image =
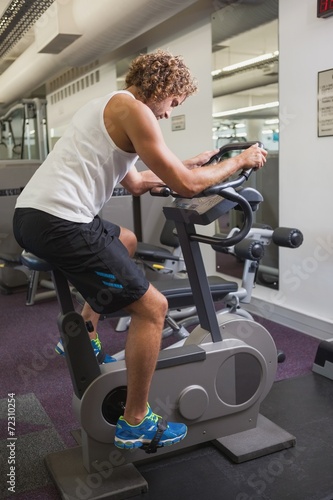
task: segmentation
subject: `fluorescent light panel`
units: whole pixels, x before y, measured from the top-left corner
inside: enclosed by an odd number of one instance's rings
[[[245,68],[248,66],[259,63],[267,61],[274,59],[279,55],[279,51],[274,51],[276,52],[261,55],[244,61],[227,66],[221,69],[218,69],[211,72],[212,76],[215,76],[223,72],[228,72],[243,68]]]
[[[258,105],[241,108],[220,112],[213,113],[213,117],[216,118],[234,115],[236,114],[245,113],[266,109],[277,107],[279,106],[279,102],[278,101],[274,101],[274,102],[267,103]]]
[[[265,120],[264,124],[265,123],[267,125],[274,125],[279,123],[279,118],[273,118],[275,119],[271,119]]]

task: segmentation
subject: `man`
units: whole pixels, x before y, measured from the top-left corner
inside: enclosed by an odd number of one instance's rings
[[[100,219],[98,215],[105,202],[109,199],[116,184],[120,183],[136,197],[156,186],[165,184],[182,196],[190,197],[227,178],[240,169],[264,166],[267,152],[255,145],[238,155],[212,166],[200,167],[217,151],[208,151],[182,163],[169,149],[163,139],[157,120],[170,117],[171,111],[197,90],[196,84],[181,57],[160,50],[153,53],[139,56],[132,63],[126,78],[126,91],[117,91],[88,103],[74,115],[71,125],[19,196],[14,217],[14,232],[20,245],[61,269],[68,279],[86,300],[82,313],[84,320],[93,322],[94,330],[90,334],[96,354],[100,354],[100,346],[96,332],[99,315],[125,309],[132,316],[126,344],[125,355],[127,370],[127,398],[124,416],[119,419],[116,429],[115,445],[121,448],[135,448],[151,441],[158,432],[160,436],[158,447],[178,442],[185,437],[188,428],[182,423],[169,423],[162,434],[161,418],[153,413],[148,403],[149,390],[160,348],[162,330],[167,309],[167,301],[146,279],[131,258],[135,252],[136,240],[132,232]],[[134,166],[138,156],[146,164],[148,171],[138,172]]]

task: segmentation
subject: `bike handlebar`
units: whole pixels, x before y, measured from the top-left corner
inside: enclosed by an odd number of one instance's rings
[[[247,149],[252,146],[256,144],[261,148],[264,148],[263,144],[259,141],[253,141],[249,142],[246,142],[232,143],[222,146],[219,150],[219,152],[214,155],[204,164],[202,165],[204,166],[220,162],[222,157],[227,153],[231,151],[237,151]]]
[[[190,239],[197,242],[213,245],[217,247],[223,248],[235,245],[241,241],[246,237],[250,230],[252,226],[253,220],[253,215],[252,208],[249,202],[240,194],[232,188],[225,188],[223,191],[223,198],[236,203],[241,209],[243,213],[244,217],[243,224],[239,231],[232,235],[225,238],[222,238],[214,236],[210,236],[199,234],[191,234]]]
[[[217,238],[213,236],[209,236],[197,234],[192,234],[190,239],[221,247],[227,247],[235,245],[246,237],[252,226],[253,219],[252,208],[249,202],[239,193],[235,189],[247,181],[252,173],[256,169],[251,168],[242,171],[236,179],[225,181],[208,188],[194,196],[193,198],[205,197],[213,195],[218,195],[239,205],[244,215],[243,225],[237,234],[224,238]],[[251,142],[233,143],[221,147],[218,153],[212,156],[208,162],[202,166],[213,164],[219,162],[226,153],[233,151],[243,150],[248,148],[255,144],[262,148],[263,144],[258,141]],[[176,198],[184,198],[171,190],[168,186],[150,189],[151,196],[159,196],[166,197],[171,195]]]
[[[231,187],[237,187],[244,183],[250,176],[252,172],[257,169],[251,168],[242,171],[236,179],[222,182],[208,188],[193,197],[198,197],[209,196],[215,194],[219,194],[223,196],[220,192],[225,189]],[[203,167],[212,164],[219,162],[224,155],[229,152],[247,149],[253,145],[258,144],[258,146],[262,148],[264,147],[262,143],[258,141],[253,141],[251,142],[244,142],[228,144],[221,147],[218,153],[212,156],[209,161],[202,165]],[[184,198],[184,196],[180,196],[170,188],[166,186],[152,188],[149,193],[153,196],[165,197],[172,196],[176,198],[180,197]]]
[[[193,198],[208,197],[206,196],[216,195],[225,196],[222,193],[225,189],[238,187],[248,180],[250,176],[255,169],[252,168],[247,170],[243,170],[236,179],[231,180],[223,182],[207,188],[203,191],[193,196]],[[187,198],[180,195],[167,186],[162,186],[160,187],[155,187],[150,190],[150,195],[157,197],[166,197],[171,196],[175,198]]]

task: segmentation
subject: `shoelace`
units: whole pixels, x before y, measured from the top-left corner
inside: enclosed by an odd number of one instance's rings
[[[93,339],[92,342],[100,352],[101,348],[101,343],[98,336],[97,335],[96,339]]]
[[[158,421],[161,417],[152,412],[150,415],[146,416],[146,419],[153,421],[153,423],[157,423]]]

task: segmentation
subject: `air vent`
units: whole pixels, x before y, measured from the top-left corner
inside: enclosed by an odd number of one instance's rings
[[[38,53],[55,54],[59,54],[66,48],[79,38],[81,37],[81,33],[79,31],[73,18],[72,5],[67,3],[62,4],[55,2],[43,15],[39,22],[35,26],[35,36]]]
[[[56,35],[54,39],[50,41],[47,45],[40,50],[39,49],[39,53],[58,54],[61,52],[70,45],[82,35],[72,34],[66,34],[60,33]]]
[[[100,73],[99,68],[85,75],[81,78],[63,87],[50,95],[50,105],[54,105],[61,101],[70,97],[73,95],[83,91],[89,87],[90,87],[100,82]]]

